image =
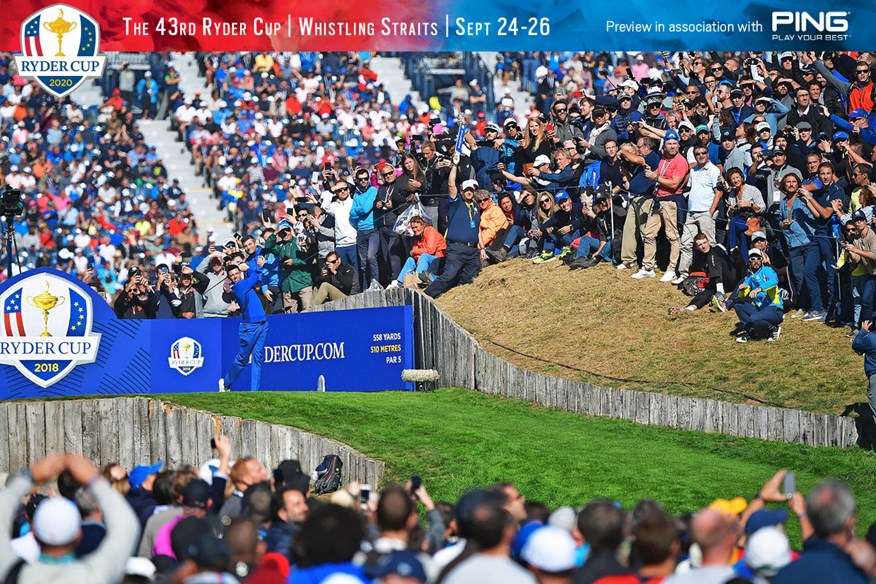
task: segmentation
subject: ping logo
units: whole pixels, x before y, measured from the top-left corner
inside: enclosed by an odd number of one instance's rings
[[[773,11],[772,16],[772,32],[779,32],[779,27],[792,26],[795,32],[806,32],[811,31],[837,33],[848,31],[848,13],[844,11],[819,12],[815,15],[805,11]]]

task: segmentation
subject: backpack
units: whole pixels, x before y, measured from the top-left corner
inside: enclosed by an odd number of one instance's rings
[[[314,492],[319,495],[335,492],[340,488],[342,481],[341,471],[343,463],[338,455],[332,454],[324,456],[322,462],[316,467],[317,479],[314,485]]]
[[[700,292],[705,289],[709,282],[709,279],[706,273],[702,272],[693,272],[682,282],[683,292],[690,296],[695,296]]]

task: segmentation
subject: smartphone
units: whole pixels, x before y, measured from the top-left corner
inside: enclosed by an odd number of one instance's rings
[[[783,493],[790,499],[797,490],[796,485],[796,479],[795,472],[787,471],[783,480]]]
[[[211,450],[212,449],[216,449],[216,443],[215,438],[211,438],[210,441]]]
[[[360,503],[365,506],[369,502],[371,491],[371,484],[361,484],[360,487]]]
[[[416,491],[421,487],[422,481],[421,477],[417,475],[413,475],[410,480],[411,484],[410,489],[410,495],[415,495]]]
[[[263,210],[262,215],[264,221],[266,222],[270,222],[271,220],[271,212],[268,210]]]
[[[240,240],[242,236],[241,235],[239,232],[234,232],[233,234],[233,238],[238,241]]]

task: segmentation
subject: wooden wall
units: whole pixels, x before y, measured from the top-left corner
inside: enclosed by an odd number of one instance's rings
[[[675,396],[653,392],[614,389],[535,373],[516,366],[485,351],[476,340],[422,293],[408,289],[367,292],[316,307],[312,310],[336,310],[406,305],[412,305],[414,310],[416,368],[437,369],[442,376],[438,386],[467,388],[523,400],[550,407],[597,416],[624,419],[643,424],[816,446],[850,447],[856,444],[857,434],[854,419],[782,408],[736,404],[716,400]]]

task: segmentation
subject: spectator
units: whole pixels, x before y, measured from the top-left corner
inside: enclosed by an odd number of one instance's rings
[[[343,263],[340,254],[331,251],[326,258],[322,281],[313,293],[311,304],[316,307],[328,300],[334,301],[359,292],[359,279],[355,269],[352,265]]]
[[[574,584],[591,584],[604,577],[627,574],[630,570],[619,563],[617,557],[618,549],[623,540],[623,530],[625,515],[618,505],[608,501],[601,500],[589,503],[578,513],[576,536],[580,544],[588,544],[588,553],[585,562],[574,578]]]
[[[688,277],[693,254],[693,243],[696,236],[700,233],[706,234],[710,244],[716,243],[716,229],[715,216],[725,188],[722,176],[719,169],[709,161],[709,152],[705,146],[695,146],[693,150],[696,162],[690,169],[690,190],[688,196],[688,210],[680,240],[680,258],[677,278],[671,282],[678,285]]]
[[[763,264],[763,253],[758,249],[750,249],[749,254],[749,273],[739,285],[737,291],[739,300],[735,302],[734,308],[739,319],[737,342],[742,343],[764,337],[771,341],[777,341],[781,333],[782,313],[783,302],[778,290],[778,276],[773,269]]]
[[[699,512],[691,522],[690,529],[692,541],[700,546],[702,559],[700,567],[692,569],[688,573],[672,575],[664,580],[665,584],[683,584],[687,583],[708,584],[722,584],[734,577],[734,571],[729,562],[735,549],[739,530],[739,524],[736,518],[716,509],[706,509]]]
[[[404,279],[408,274],[415,273],[419,276],[420,280],[427,284],[431,283],[436,275],[440,270],[443,259],[446,255],[447,244],[443,237],[422,217],[414,217],[411,221],[411,227],[413,234],[413,242],[410,254],[402,268],[396,281],[390,287],[397,287],[404,284]]]

